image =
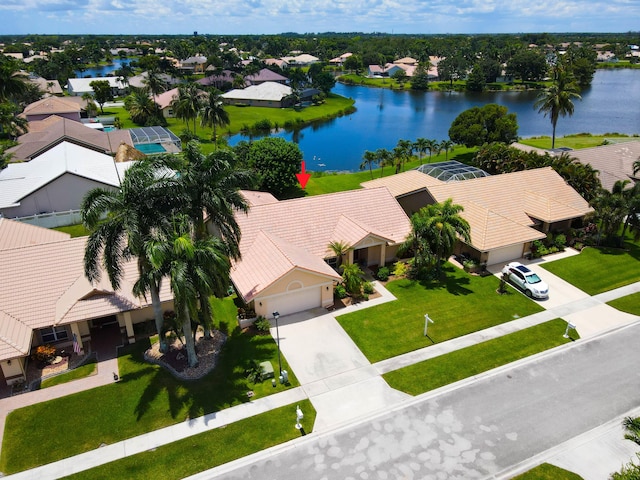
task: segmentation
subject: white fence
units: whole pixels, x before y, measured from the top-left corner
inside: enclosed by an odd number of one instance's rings
[[[12,218],[15,220],[46,228],[52,228],[77,224],[81,223],[81,210],[69,210],[69,211],[38,214],[30,216]]]

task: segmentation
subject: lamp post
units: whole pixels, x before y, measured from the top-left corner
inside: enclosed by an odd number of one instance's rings
[[[283,379],[282,374],[281,358],[280,349],[280,344],[279,333],[278,320],[280,315],[277,311],[272,313],[275,320],[276,328],[277,343],[278,357],[279,374],[279,378],[282,384]]]
[[[428,326],[429,323],[434,323],[434,321],[427,315],[429,314],[425,314],[424,317],[425,317],[424,336],[427,336]]]

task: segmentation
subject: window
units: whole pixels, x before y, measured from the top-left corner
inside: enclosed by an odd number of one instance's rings
[[[64,340],[68,339],[68,334],[66,328],[63,326],[56,326],[58,327],[45,328],[40,330],[41,339],[43,343],[50,343]]]
[[[331,258],[326,258],[325,261],[327,264],[335,270],[337,270],[337,265],[338,261],[337,257],[329,257]]]

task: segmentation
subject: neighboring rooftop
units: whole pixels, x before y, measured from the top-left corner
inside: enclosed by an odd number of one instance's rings
[[[0,217],[0,251],[20,247],[54,242],[69,239],[70,235],[62,232]]]
[[[569,155],[584,164],[589,164],[595,169],[599,171],[599,178],[603,187],[607,190],[611,191],[616,181],[633,180],[640,181],[640,174],[633,175],[633,163],[640,159],[640,139],[626,142],[576,150],[571,151]]]

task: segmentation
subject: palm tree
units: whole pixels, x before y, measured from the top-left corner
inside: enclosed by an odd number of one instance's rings
[[[640,173],[640,157],[638,160],[634,161],[633,166],[633,174],[634,176]]]
[[[425,138],[417,138],[413,145],[414,145],[414,149],[419,153],[419,158],[421,161],[423,157],[427,150],[430,150],[429,146],[429,142],[430,141]]]
[[[185,121],[189,130],[189,120],[194,120],[194,128],[193,133],[196,134],[196,120],[202,105],[202,95],[198,87],[198,84],[190,83],[191,84],[180,85],[178,88],[178,95],[171,103],[173,111],[177,117]]]
[[[372,166],[378,163],[379,161],[377,157],[375,152],[366,150],[363,155],[363,161],[360,165],[360,170],[364,170],[367,166],[370,171],[371,178],[373,179]]]
[[[347,242],[343,241],[331,241],[328,246],[331,251],[333,252],[337,259],[335,267],[339,269],[342,264],[343,258],[352,249],[351,245]]]
[[[621,241],[624,241],[627,230],[631,231],[634,235],[635,240],[640,239],[640,183],[634,183],[633,187],[624,190],[622,194],[625,200],[625,205],[626,213],[623,227],[621,235]]]
[[[221,240],[213,237],[196,240],[190,230],[191,226],[187,219],[178,219],[178,225],[170,235],[161,237],[150,241],[147,246],[152,266],[160,273],[167,271],[170,277],[171,288],[174,295],[174,302],[176,314],[182,325],[182,331],[187,352],[188,364],[191,368],[197,366],[198,360],[195,348],[195,335],[196,331],[192,329],[192,317],[197,314],[198,292],[202,290],[214,291],[220,289],[222,279],[229,276],[230,262],[226,254],[226,247]]]
[[[631,440],[640,446],[640,419],[631,417],[626,417],[623,421],[623,425],[627,432],[625,435],[625,439]]]
[[[200,150],[197,142],[189,142],[184,150],[182,159],[169,155],[159,157],[158,161],[178,173],[178,179],[174,185],[177,188],[168,194],[178,202],[180,210],[189,218],[193,227],[194,240],[199,241],[210,236],[205,221],[205,213],[208,222],[215,230],[218,236],[225,243],[227,256],[234,259],[240,258],[239,246],[241,233],[235,217],[235,212],[248,212],[248,205],[239,190],[250,186],[254,182],[249,172],[237,169],[235,157],[232,152],[225,150],[213,152],[205,156]],[[205,285],[198,291],[203,325],[206,337],[210,337],[211,321],[212,317],[208,300],[211,295],[222,296],[226,293],[229,282],[228,273],[224,279],[224,288],[213,291],[204,289]]]
[[[401,158],[401,163],[402,169],[404,172],[404,167],[405,163],[409,161],[413,154],[413,143],[408,140],[400,139],[397,144],[397,148],[398,148],[402,151]]]
[[[228,114],[224,107],[224,105],[218,90],[213,89],[213,90],[209,92],[203,105],[200,111],[201,121],[201,126],[205,127],[208,126],[213,126],[213,137],[214,145],[217,145],[217,126],[224,126],[229,125],[230,119]]]
[[[167,189],[172,183],[172,179],[166,176],[166,170],[160,168],[150,159],[138,161],[126,171],[119,190],[97,188],[90,191],[83,200],[81,210],[83,224],[91,232],[88,238],[84,258],[84,266],[85,276],[91,281],[99,281],[104,268],[114,289],[119,289],[124,273],[124,262],[136,257],[139,278],[134,287],[134,293],[141,296],[150,293],[157,332],[160,336],[160,347],[163,352],[167,349],[166,341],[162,336],[164,320],[159,295],[162,276],[153,268],[146,252],[146,243],[150,240],[152,232],[165,222],[171,199],[166,193]]]
[[[381,174],[380,176],[382,179],[384,171],[384,167],[392,165],[392,154],[388,149],[382,148],[375,151],[378,162],[381,168]]]
[[[431,161],[432,155],[434,151],[438,153],[439,153],[440,145],[438,141],[434,139],[431,139],[427,140],[427,146],[429,153],[429,163],[431,163]]]
[[[443,140],[439,145],[439,149],[444,150],[445,152],[445,161],[448,160],[448,151],[452,150],[454,145],[456,145],[450,140]]]
[[[415,265],[419,274],[427,267],[435,266],[437,271],[440,271],[441,263],[449,257],[453,252],[456,241],[460,239],[467,243],[471,242],[469,223],[459,214],[463,210],[462,206],[453,204],[452,199],[448,199],[443,203],[436,203],[424,207],[411,217],[412,230],[402,246],[402,251],[414,251]]]
[[[620,226],[624,220],[627,211],[627,207],[624,192],[629,182],[628,180],[615,182],[611,192],[607,190],[602,189],[599,195],[594,198],[592,202],[594,209],[594,219],[599,228],[600,232],[609,240],[616,239]]]
[[[18,116],[19,110],[12,102],[2,102],[0,105],[0,134],[6,136],[11,139],[14,139],[28,131],[28,123],[27,119],[20,116]]]
[[[132,88],[132,93],[125,99],[125,107],[128,111],[133,122],[139,125],[146,125],[149,119],[153,118],[157,114],[158,106],[149,95],[149,92],[147,88],[140,89],[136,88]]]
[[[572,115],[574,111],[574,106],[573,99],[581,99],[579,92],[579,88],[572,74],[561,65],[559,63],[554,69],[554,80],[552,85],[548,90],[541,92],[537,100],[534,104],[534,108],[537,108],[539,113],[544,113],[545,118],[548,114],[552,124],[552,149],[555,148],[556,125],[560,116]]]
[[[362,292],[363,277],[363,273],[360,267],[356,264],[343,264],[340,268],[342,271],[343,282],[346,292],[353,296],[360,296]]]
[[[157,96],[158,95],[166,90],[166,84],[162,78],[159,70],[153,69],[148,71],[147,72],[147,77],[143,81],[143,83],[148,90],[153,96],[153,101],[156,106],[156,115],[158,115]]]
[[[11,99],[25,92],[27,88],[27,74],[21,71],[20,63],[3,55],[0,59],[0,103]]]

